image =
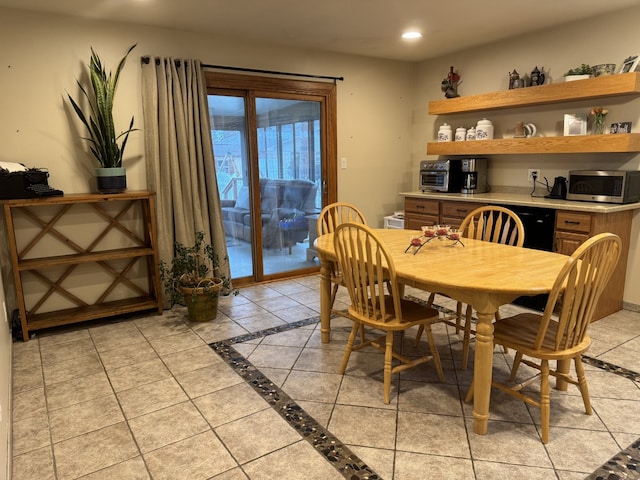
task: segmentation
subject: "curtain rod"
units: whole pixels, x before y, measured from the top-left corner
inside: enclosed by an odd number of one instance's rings
[[[338,81],[344,81],[344,77],[327,76],[307,74],[296,73],[276,71],[257,69],[238,67],[227,66],[206,64],[202,64],[202,68],[218,69],[240,71],[256,73],[291,76],[322,79]],[[141,61],[147,65],[150,61],[150,56],[142,56]],[[176,64],[180,65],[180,60],[175,60]],[[159,64],[159,59],[156,59],[156,64]]]
[[[217,65],[203,64],[202,67],[207,68],[229,70],[259,73],[278,75],[282,75],[312,78],[325,79],[337,81],[344,81],[344,77],[327,76],[319,75],[296,73],[277,71],[237,67]]]

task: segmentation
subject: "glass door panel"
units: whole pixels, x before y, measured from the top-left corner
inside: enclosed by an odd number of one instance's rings
[[[321,121],[321,102],[288,98],[253,97],[248,91],[210,92],[208,97],[210,113],[212,139],[217,172],[217,181],[221,198],[223,223],[226,236],[232,278],[253,281],[284,277],[292,272],[317,270],[318,262],[313,246],[316,219],[321,207],[322,162]]]
[[[208,99],[213,147],[216,166],[217,181],[223,210],[223,219],[232,278],[236,279],[253,276],[254,268],[252,225],[252,213],[250,192],[247,130],[245,101],[243,97],[224,95],[209,95]]]
[[[262,234],[262,268],[265,275],[274,275],[316,266],[313,255],[308,250],[314,239],[315,224],[321,205],[320,189],[321,181],[320,160],[321,154],[316,149],[319,144],[315,139],[320,137],[320,102],[303,100],[258,97],[255,101],[256,117],[257,158],[260,182],[260,195]]]

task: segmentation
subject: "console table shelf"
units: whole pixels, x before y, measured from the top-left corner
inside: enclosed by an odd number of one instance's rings
[[[161,289],[158,266],[155,207],[155,193],[139,191],[116,194],[74,194],[56,197],[29,199],[1,200],[4,209],[12,267],[19,309],[23,340],[28,341],[30,331],[153,309],[162,314]],[[88,291],[91,299],[83,298]]]

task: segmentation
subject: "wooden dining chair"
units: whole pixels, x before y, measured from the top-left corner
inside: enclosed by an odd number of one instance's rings
[[[543,313],[523,313],[495,322],[494,342],[516,351],[509,382],[514,382],[521,362],[539,371],[533,378],[511,385],[493,381],[492,385],[529,404],[541,409],[542,442],[546,444],[549,440],[550,406],[549,375],[577,386],[581,393],[586,413],[591,416],[592,411],[582,358],[583,353],[589,348],[591,341],[587,331],[600,296],[615,268],[621,252],[621,239],[613,233],[602,233],[585,241],[569,258],[557,277]],[[539,400],[520,391],[540,377],[540,395]],[[560,369],[561,362],[574,359],[576,378]],[[473,397],[473,382],[465,399],[470,402]],[[559,361],[556,369],[550,369],[549,361]]]
[[[390,404],[390,387],[392,374],[433,360],[440,381],[445,381],[439,355],[431,329],[432,324],[440,321],[439,313],[435,309],[401,298],[399,284],[395,281],[396,275],[394,263],[385,246],[376,234],[367,225],[352,223],[345,223],[337,227],[334,236],[334,247],[345,285],[349,293],[351,304],[348,309],[349,318],[353,319],[353,326],[349,336],[340,369],[340,374],[344,374],[352,351],[356,351],[371,346],[384,352],[384,378],[383,399],[385,404]],[[394,350],[394,332],[403,331],[415,325],[423,326],[427,334],[430,354],[417,357],[409,357]],[[365,325],[375,330],[381,330],[385,334],[369,340],[362,338],[358,344],[354,345],[358,331]],[[393,365],[394,358],[399,364]],[[389,292],[385,294],[385,286]]]
[[[463,237],[521,247],[523,246],[525,237],[524,227],[519,217],[512,211],[504,207],[492,205],[477,208],[469,213],[463,220],[460,227]],[[462,312],[464,308],[462,302],[457,302],[455,316],[445,316],[444,322],[456,328],[457,335],[463,327],[463,349],[462,368],[466,369],[468,364],[470,336],[476,332],[471,329],[472,309],[471,305],[466,306],[464,326],[462,323]],[[436,293],[431,293],[427,304],[432,305]],[[420,329],[416,341],[417,343],[422,333]],[[499,319],[499,313],[496,311],[496,319]]]
[[[317,222],[317,229],[318,235],[333,233],[340,224],[350,222],[366,224],[365,218],[362,212],[355,206],[351,204],[343,202],[335,202],[324,207],[320,213]],[[334,305],[338,290],[340,286],[344,286],[341,273],[337,263],[335,262],[330,265],[331,271],[331,281],[332,287],[330,303],[331,312],[340,315],[344,314],[340,311],[334,310]]]

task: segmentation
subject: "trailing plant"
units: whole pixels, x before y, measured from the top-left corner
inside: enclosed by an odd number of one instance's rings
[[[133,44],[128,50],[118,64],[115,71],[107,73],[99,57],[91,46],[91,59],[88,67],[91,87],[89,90],[78,81],[76,81],[89,106],[86,114],[69,93],[68,97],[73,108],[81,121],[87,129],[89,137],[81,137],[88,142],[92,153],[102,168],[117,168],[122,166],[122,161],[129,134],[137,129],[133,129],[134,117],[132,116],[128,129],[116,136],[113,115],[113,104],[120,73],[125,64],[127,57],[137,44]]]
[[[220,295],[220,285],[224,294],[238,294],[237,290],[231,291],[231,283],[229,278],[219,273],[220,257],[214,250],[212,245],[204,242],[204,232],[200,231],[195,234],[194,245],[186,246],[179,242],[174,242],[174,256],[170,264],[161,260],[159,265],[161,280],[166,294],[171,305],[178,304],[186,305],[186,300],[180,287],[197,288],[202,288],[204,293],[214,297]],[[196,301],[195,290],[190,301]],[[225,261],[229,258],[225,257]]]

